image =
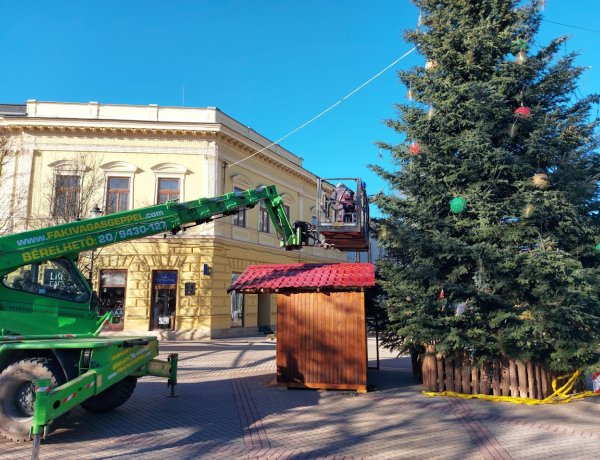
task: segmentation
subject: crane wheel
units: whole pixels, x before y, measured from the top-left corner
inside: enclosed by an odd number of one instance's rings
[[[65,383],[65,378],[61,368],[55,361],[47,358],[29,358],[14,363],[5,368],[0,374],[0,434],[13,441],[22,442],[30,440],[30,430],[33,418],[34,400],[33,382],[39,379],[50,379],[53,388]]]
[[[126,402],[132,394],[136,386],[137,378],[135,377],[128,376],[100,393],[82,402],[80,406],[91,412],[99,413],[103,412],[107,412],[112,410]]]

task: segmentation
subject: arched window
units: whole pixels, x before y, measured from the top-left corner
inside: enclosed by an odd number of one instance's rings
[[[271,220],[266,207],[264,201],[261,201],[259,207],[259,217],[258,228],[259,232],[267,233],[271,233]]]
[[[288,220],[291,224],[292,215],[291,210],[294,206],[296,201],[295,200],[291,195],[286,193],[281,193],[281,197],[283,201],[283,208]]]
[[[133,205],[132,201],[133,197],[134,176],[138,169],[136,166],[130,163],[121,161],[113,161],[100,166],[104,170],[105,176],[105,192],[104,213],[107,214],[132,209]]]
[[[187,169],[182,165],[171,163],[162,163],[151,168],[155,174],[155,195],[157,204],[163,203],[167,201],[184,201],[183,190],[184,192],[184,180]]]
[[[253,188],[252,184],[248,178],[242,175],[232,175],[233,192],[241,192]],[[232,219],[232,224],[236,226],[243,227],[247,227],[247,210],[243,209],[234,215]]]
[[[51,211],[52,217],[67,221],[77,219],[82,217],[82,205],[81,201],[82,183],[82,179],[84,175],[89,169],[82,161],[63,160],[59,160],[48,165],[53,171],[53,177],[51,207]]]

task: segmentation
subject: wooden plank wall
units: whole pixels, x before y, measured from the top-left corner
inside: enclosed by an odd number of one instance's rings
[[[480,394],[502,396],[512,396],[536,399],[543,399],[552,394],[551,382],[554,377],[548,368],[538,363],[529,362],[525,363],[507,359],[502,362],[492,363],[481,368],[472,367],[468,356],[451,358],[445,357],[440,353],[435,353],[433,345],[428,345],[422,361],[423,384],[428,391],[453,391],[466,394]]]
[[[364,292],[342,292],[326,293],[310,292],[286,295],[278,294],[277,319],[277,382],[288,387],[298,387],[332,389],[353,389],[360,392],[365,392],[367,383],[367,361]]]

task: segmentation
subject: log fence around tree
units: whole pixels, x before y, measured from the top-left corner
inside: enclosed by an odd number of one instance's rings
[[[540,363],[516,361],[508,358],[479,367],[474,366],[468,354],[450,357],[435,351],[435,345],[428,345],[425,349],[425,353],[418,358],[422,366],[413,366],[415,376],[421,380],[427,391],[439,392],[448,391],[466,394],[480,394],[498,396],[508,396],[535,399],[543,399],[553,394],[552,381],[556,376],[548,367]]]

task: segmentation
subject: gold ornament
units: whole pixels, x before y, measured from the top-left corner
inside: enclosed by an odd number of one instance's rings
[[[428,113],[428,120],[431,121],[435,113],[435,109],[432,107],[430,107]]]
[[[433,60],[427,60],[425,66],[425,70],[432,70],[436,68],[438,64],[437,65],[437,61]]]
[[[535,210],[535,206],[534,206],[531,204],[527,204],[523,210],[522,212],[522,216],[525,218],[529,218],[534,214]]]
[[[533,175],[532,179],[534,186],[538,188],[543,190],[547,188],[550,184],[548,176],[544,173],[537,173]]]
[[[527,55],[526,51],[522,50],[523,51],[519,51],[515,58],[515,62],[518,64],[522,65],[523,64],[527,61]]]
[[[531,311],[530,310],[526,310],[519,315],[522,320],[533,320],[533,315]]]

